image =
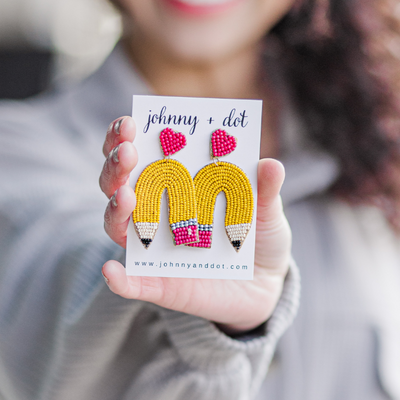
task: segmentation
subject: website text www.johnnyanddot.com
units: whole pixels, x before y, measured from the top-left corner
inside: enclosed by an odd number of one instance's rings
[[[232,264],[230,265],[210,263],[181,263],[165,262],[159,261],[161,262],[145,261],[135,261],[134,264],[136,266],[148,267],[159,268],[174,268],[197,269],[214,269],[237,270],[246,270],[248,269],[247,265],[236,265]]]

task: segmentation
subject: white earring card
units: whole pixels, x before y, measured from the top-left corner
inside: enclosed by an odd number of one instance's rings
[[[192,98],[156,96],[133,96],[133,106],[132,115],[136,124],[136,136],[134,141],[138,154],[138,164],[131,173],[130,184],[135,189],[137,204],[129,221],[126,258],[126,275],[145,276],[249,280],[253,278],[257,203],[257,168],[259,159],[262,109],[262,100]]]

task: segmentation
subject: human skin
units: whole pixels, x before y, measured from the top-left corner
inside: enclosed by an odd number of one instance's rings
[[[263,98],[265,106],[264,115],[268,116],[268,98],[261,89],[259,70],[260,41],[265,34],[292,7],[294,0],[231,0],[221,2],[198,0],[193,7],[193,0],[119,0],[125,11],[129,34],[123,43],[136,66],[157,94],[208,97]],[[288,270],[291,244],[291,232],[283,212],[279,191],[284,179],[284,170],[282,164],[272,158],[260,159],[258,170],[258,193],[254,277],[252,281],[141,277],[126,276],[124,267],[117,261],[107,261],[101,270],[111,291],[123,297],[151,302],[163,307],[202,317],[215,322],[226,333],[238,333],[250,330],[258,326],[270,317],[280,296],[284,280]],[[126,244],[128,222],[135,205],[135,193],[128,183],[128,176],[137,163],[137,154],[133,143],[135,135],[135,124],[131,117],[123,117],[122,123],[113,122],[108,129],[103,149],[106,159],[100,178],[101,189],[111,199],[105,212],[105,229],[109,236],[123,248]],[[262,156],[275,154],[267,117],[262,136]],[[108,154],[118,145],[118,162]]]

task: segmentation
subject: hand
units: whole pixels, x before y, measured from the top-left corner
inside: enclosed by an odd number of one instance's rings
[[[126,276],[125,269],[119,262],[111,260],[104,264],[102,271],[111,290],[122,297],[152,302],[163,307],[199,316],[215,322],[227,333],[236,333],[253,329],[268,319],[272,313],[280,296],[284,279],[288,269],[291,244],[291,232],[283,211],[279,192],[284,179],[284,170],[282,164],[272,159],[264,159],[259,161],[258,174],[258,192],[254,281],[247,281],[177,278],[140,277]],[[105,229],[112,240],[125,248],[128,223],[136,203],[134,191],[128,184],[129,174],[137,164],[137,153],[132,142],[135,136],[135,124],[131,117],[124,117],[121,124],[116,119],[108,131],[103,150],[104,154],[107,158],[100,177],[100,187],[110,200],[105,213]],[[119,126],[119,133],[114,129]]]

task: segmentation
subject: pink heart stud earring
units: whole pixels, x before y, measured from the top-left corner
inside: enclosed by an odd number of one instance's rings
[[[235,137],[227,134],[225,130],[218,129],[212,133],[211,138],[211,154],[212,158],[218,158],[229,154],[234,151],[237,145],[237,141]]]

